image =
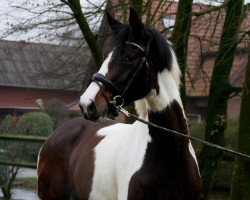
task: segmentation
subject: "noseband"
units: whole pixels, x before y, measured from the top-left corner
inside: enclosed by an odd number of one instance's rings
[[[149,50],[150,40],[147,46],[147,49],[145,49],[139,45],[135,43],[125,42],[128,44],[130,44],[138,48],[142,51],[144,55],[141,60],[142,61],[138,64],[139,66],[140,67],[136,67],[134,71],[132,72],[132,76],[122,87],[118,88],[112,81],[102,74],[101,73],[97,73],[93,74],[91,81],[97,83],[106,101],[108,109],[108,115],[117,116],[118,114],[116,107],[122,107],[124,103],[124,97],[127,93],[128,90],[140,71],[141,71],[145,66],[147,75],[146,74],[145,80],[146,86],[148,81],[148,76],[149,66],[147,60],[147,58]],[[114,96],[113,100],[108,100],[102,88],[100,83],[104,84],[113,95]]]

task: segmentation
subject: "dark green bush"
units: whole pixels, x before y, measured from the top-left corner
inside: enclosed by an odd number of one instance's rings
[[[41,112],[31,112],[23,115],[18,122],[16,126],[16,134],[28,135],[41,136],[48,136],[52,133],[53,129],[53,123],[49,115],[45,113]],[[29,161],[35,162],[37,158],[38,153],[41,146],[41,144],[35,143],[29,143],[23,142],[22,144],[21,142],[22,148],[22,159],[26,159],[24,160]]]
[[[13,134],[15,131],[15,127],[17,122],[18,122],[19,119],[20,118],[9,114],[5,116],[4,121],[3,119],[0,123],[0,133],[3,134]]]

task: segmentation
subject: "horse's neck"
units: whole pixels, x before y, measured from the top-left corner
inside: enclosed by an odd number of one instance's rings
[[[186,119],[182,108],[178,101],[174,100],[163,110],[158,112],[156,112],[148,111],[148,120],[153,123],[171,130],[174,130],[182,133],[186,135],[188,134]],[[155,136],[161,135],[164,137],[167,135],[173,136],[173,134],[169,133],[164,132],[166,131],[161,131],[157,129],[149,127],[150,132],[151,136]]]
[[[180,98],[178,81],[176,83],[176,78],[171,71],[166,70],[158,74],[158,80],[159,90],[158,94],[155,90],[152,90],[148,96],[142,100],[136,102],[136,107],[140,117],[143,118],[160,126],[183,133],[184,134],[188,134],[188,130],[187,126],[186,119],[183,109],[182,103]],[[169,143],[173,144],[178,141],[178,136],[174,136],[173,134],[164,132],[159,130],[155,128],[149,127],[149,133],[153,140],[165,141]]]

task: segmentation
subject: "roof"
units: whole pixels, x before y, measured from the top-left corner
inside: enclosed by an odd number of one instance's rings
[[[81,91],[82,87],[92,71],[90,65],[88,65],[90,61],[90,53],[87,47],[64,46],[45,44],[32,43],[21,41],[23,42],[8,41],[0,40],[0,86],[6,86],[26,88],[52,89],[59,90]]]

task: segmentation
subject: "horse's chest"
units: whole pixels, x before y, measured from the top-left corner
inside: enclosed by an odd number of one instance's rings
[[[97,200],[101,199],[104,200],[127,200],[129,183],[131,178],[135,172],[139,170],[143,163],[144,158],[147,146],[151,139],[148,133],[148,127],[138,122],[134,123],[136,124],[131,125],[117,124],[103,129],[98,132],[98,135],[105,136],[105,138],[98,144],[94,150],[95,154],[94,173],[92,187],[90,195],[90,199]]]
[[[195,181],[190,171],[190,162],[186,161],[181,162],[181,165],[177,165],[173,160],[171,161],[167,159],[166,162],[163,158],[168,156],[166,155],[161,158],[160,152],[154,152],[154,156],[150,155],[150,152],[152,152],[151,144],[148,145],[147,154],[144,161],[143,165],[132,177],[130,182],[128,196],[128,200],[174,200],[196,200],[198,196],[195,190]]]
[[[183,186],[180,181],[172,180],[173,181],[167,180],[163,180],[165,176],[162,174],[155,172],[153,173],[149,172],[145,173],[140,171],[136,172],[131,179],[130,186],[129,184],[128,200],[171,200],[175,199],[184,200],[184,190]]]

